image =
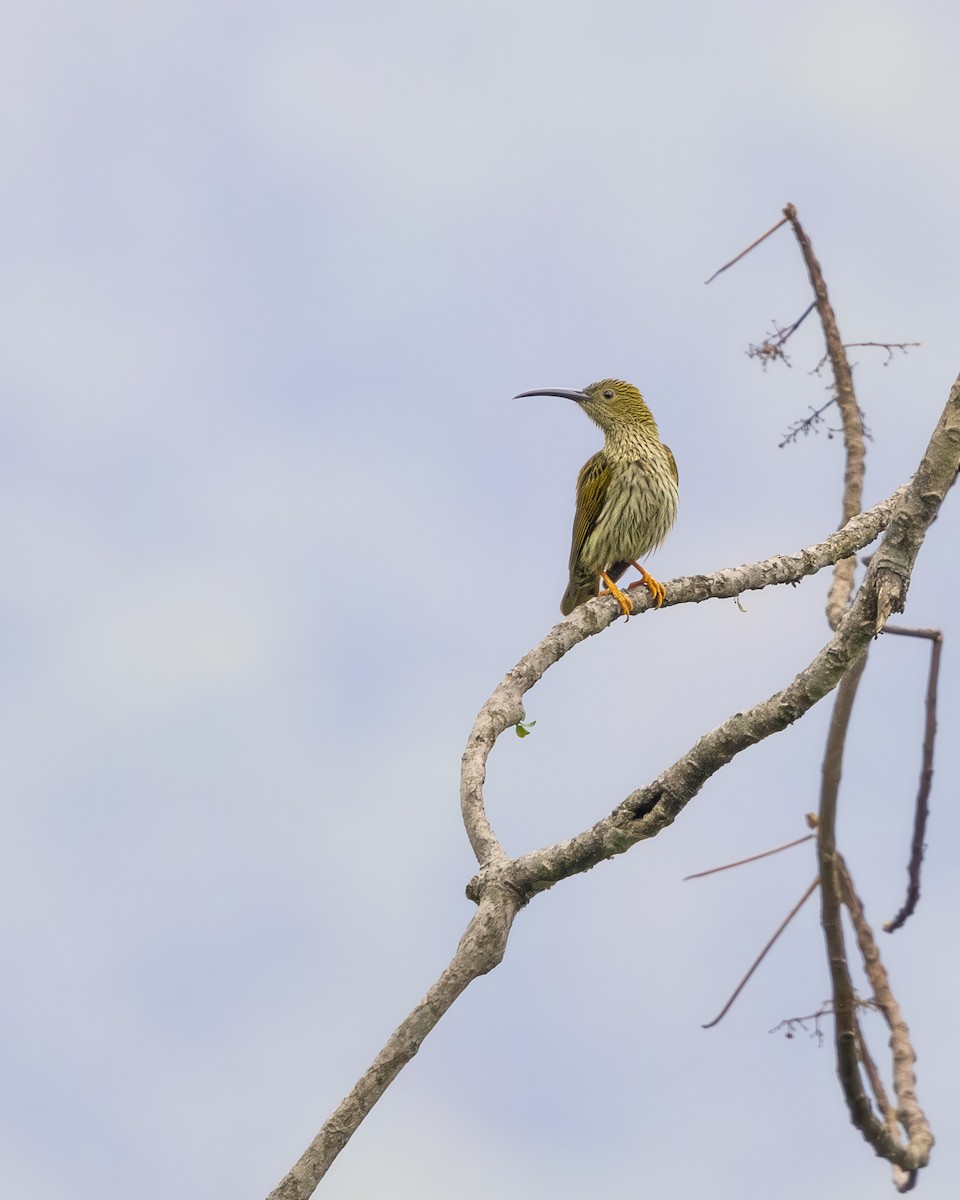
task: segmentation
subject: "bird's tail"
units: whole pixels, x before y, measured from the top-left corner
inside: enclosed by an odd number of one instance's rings
[[[599,574],[589,572],[576,566],[571,572],[569,582],[561,601],[561,613],[565,616],[573,612],[576,607],[597,596],[601,582]],[[629,562],[619,562],[612,565],[605,573],[616,583],[629,566]]]
[[[598,594],[599,576],[592,576],[588,574],[577,574],[571,578],[561,600],[561,613],[565,616],[573,612],[575,608]]]

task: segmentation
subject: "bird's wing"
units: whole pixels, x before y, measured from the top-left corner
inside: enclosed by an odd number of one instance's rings
[[[571,575],[578,563],[585,541],[597,523],[608,487],[610,474],[605,454],[601,449],[583,465],[578,477],[576,492],[576,504],[569,567]]]
[[[676,483],[678,483],[678,470],[674,456],[672,452],[668,446],[662,445],[668,457],[673,477]]]

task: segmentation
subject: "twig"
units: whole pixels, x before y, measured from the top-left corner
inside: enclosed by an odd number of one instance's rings
[[[767,1032],[771,1034],[778,1033],[782,1029],[786,1028],[785,1038],[793,1039],[795,1027],[799,1026],[806,1031],[806,1022],[814,1021],[814,1035],[821,1046],[823,1041],[823,1033],[820,1027],[820,1020],[824,1017],[832,1015],[832,1004],[826,1001],[825,1006],[813,1013],[800,1017],[793,1017],[785,1019]]]
[[[793,423],[781,442],[778,444],[778,448],[783,448],[787,445],[796,441],[801,432],[805,437],[812,431],[816,431],[816,426],[823,422],[822,415],[827,409],[836,404],[835,395],[819,408],[811,411],[810,416]],[[827,437],[832,437],[832,433],[837,430],[830,430]]]
[[[913,629],[888,624],[885,631],[896,635],[929,639],[931,643],[931,654],[925,703],[925,726],[920,777],[916,802],[911,854],[908,869],[908,887],[905,902],[894,918],[884,923],[883,930],[890,933],[901,927],[915,909],[920,895],[920,874],[925,845],[925,836],[929,810],[929,799],[933,776],[934,752],[937,728],[938,681],[943,639],[941,632],[935,629]]]
[[[701,1026],[705,1029],[712,1028],[722,1020],[765,957],[780,936],[818,886],[819,876],[812,882],[802,896],[781,923],[744,976],[718,1015],[711,1021]]]
[[[758,345],[750,344],[746,353],[748,357],[759,359],[765,371],[769,362],[779,359],[789,366],[791,365],[783,349],[783,345],[797,330],[806,318],[815,309],[815,303],[811,303],[798,319],[789,326],[781,329],[774,319],[773,323],[775,336],[768,334],[764,341]]]
[[[814,834],[809,834],[772,849],[720,866],[689,875],[683,878],[683,882],[704,877],[756,861],[809,841],[813,839]]]
[[[895,357],[894,350],[900,350],[905,356],[910,348],[916,348],[922,346],[921,342],[906,342],[894,343],[869,341],[865,342],[844,343],[844,349],[857,348],[881,348],[887,350],[887,356],[882,365],[886,368]],[[817,375],[828,360],[829,356],[825,354],[816,367],[809,373]]]
[[[768,237],[787,222],[788,218],[785,216],[767,231],[759,237],[746,248],[716,271],[704,283],[709,284],[722,273],[746,256],[750,251],[760,244]]]

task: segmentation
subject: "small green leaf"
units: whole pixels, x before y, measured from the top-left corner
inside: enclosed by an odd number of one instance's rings
[[[517,722],[515,729],[518,737],[523,738],[529,736],[532,729],[536,724],[536,720],[530,721],[526,721]]]

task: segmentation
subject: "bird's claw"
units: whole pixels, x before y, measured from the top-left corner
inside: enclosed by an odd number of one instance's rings
[[[628,621],[633,612],[633,605],[631,599],[604,573],[600,574],[607,586],[606,592],[614,597],[620,606],[624,616]]]
[[[637,587],[646,586],[651,593],[656,602],[657,608],[661,607],[666,597],[666,590],[663,584],[654,578],[639,564],[635,561],[631,564],[641,573],[642,579],[629,585],[628,590]]]

